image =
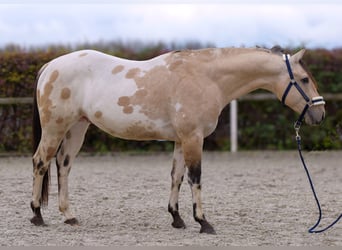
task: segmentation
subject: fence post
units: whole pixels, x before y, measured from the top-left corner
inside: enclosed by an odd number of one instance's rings
[[[238,132],[238,128],[237,113],[237,100],[232,100],[230,104],[230,138],[231,144],[230,151],[234,153],[235,152],[237,152],[238,146],[238,135],[237,137]]]

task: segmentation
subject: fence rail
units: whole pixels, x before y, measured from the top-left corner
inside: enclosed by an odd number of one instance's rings
[[[230,134],[231,152],[237,152],[238,148],[238,142],[237,138],[238,130],[238,102],[249,101],[257,101],[274,100],[278,98],[275,95],[270,93],[259,93],[255,94],[249,94],[242,97],[237,100],[233,100],[230,104]],[[0,105],[28,104],[33,104],[33,97],[10,97],[8,98],[0,98]],[[325,100],[330,101],[328,100],[342,101],[342,93],[330,94],[332,93],[321,94]]]
[[[7,98],[0,98],[0,105],[6,105],[23,104],[32,104],[33,102],[33,98],[31,97],[9,97]]]

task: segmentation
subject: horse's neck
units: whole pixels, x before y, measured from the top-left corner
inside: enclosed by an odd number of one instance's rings
[[[232,100],[258,89],[265,89],[274,93],[273,84],[279,72],[279,60],[274,61],[275,56],[262,50],[242,49],[239,54],[239,49],[233,50],[222,49],[220,52],[216,52],[216,57],[213,57],[211,64],[207,64],[209,71],[209,77],[217,84],[221,91],[222,95],[222,99],[225,105],[229,103]]]

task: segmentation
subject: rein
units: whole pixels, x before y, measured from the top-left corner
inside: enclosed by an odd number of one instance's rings
[[[305,115],[309,107],[317,105],[326,104],[322,96],[313,97],[311,101],[309,98],[295,80],[293,74],[289,60],[289,55],[285,54],[284,53],[283,57],[287,67],[290,78],[290,82],[285,91],[282,97],[282,103],[285,107],[285,101],[288,94],[292,86],[296,87],[296,88],[305,100],[306,104],[303,110],[298,119],[294,124],[294,128],[296,133],[296,139],[298,151],[300,158],[308,179],[310,186],[318,208],[319,212],[319,216],[317,221],[314,226],[313,226],[307,231],[310,233],[319,233],[323,232],[327,230],[333,226],[342,218],[342,213],[338,218],[325,228],[319,230],[315,230],[318,225],[320,224],[322,216],[322,212],[320,203],[318,198],[308,169],[305,162],[304,158],[302,154],[301,143],[301,137],[299,133],[300,128]]]
[[[297,128],[295,124],[296,138],[297,146],[300,158],[307,176],[311,189],[317,205],[319,212],[319,216],[317,221],[315,225],[311,227],[308,231],[310,233],[319,233],[323,232],[327,230],[336,224],[342,217],[342,213],[340,214],[338,218],[325,228],[319,230],[315,230],[316,228],[320,223],[322,217],[322,213],[321,206],[314,187],[310,174],[304,160],[304,158],[302,154],[301,145],[301,137],[299,134],[300,125]]]

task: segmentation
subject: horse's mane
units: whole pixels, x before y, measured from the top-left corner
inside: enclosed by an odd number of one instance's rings
[[[224,54],[229,55],[236,55],[246,53],[248,53],[252,51],[258,51],[267,53],[271,54],[272,53],[278,54],[279,52],[278,48],[274,50],[274,48],[270,49],[259,47],[243,48],[231,47],[228,47],[224,48],[206,48],[191,50],[193,49],[187,49],[172,51],[171,53],[175,55],[179,54],[180,55],[198,54],[196,53],[200,54],[205,55],[203,54],[210,55],[215,55],[215,53],[204,53],[207,52],[211,52],[216,51],[214,50],[220,51]],[[281,51],[283,50],[279,47]]]

